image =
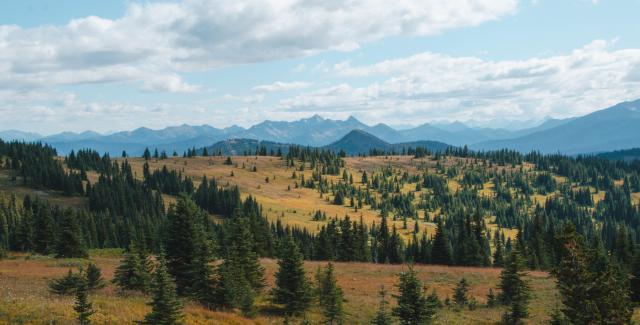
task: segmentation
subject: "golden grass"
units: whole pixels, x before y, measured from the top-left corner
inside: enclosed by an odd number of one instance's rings
[[[47,292],[47,281],[65,274],[71,265],[77,265],[87,262],[79,260],[56,260],[45,256],[27,259],[23,256],[17,256],[12,259],[0,261],[0,324],[65,324],[72,323],[75,315],[72,309],[73,297],[60,297]],[[374,315],[378,302],[377,293],[381,285],[385,286],[390,295],[396,293],[397,274],[408,267],[400,265],[380,265],[368,263],[334,263],[339,284],[344,291],[346,300],[347,324],[367,324]],[[455,284],[464,276],[471,284],[470,294],[481,303],[485,303],[488,290],[496,287],[500,270],[492,268],[475,268],[417,265],[415,269],[429,291],[435,290],[441,298],[452,297]],[[96,312],[92,319],[95,324],[131,324],[142,319],[149,309],[146,304],[148,297],[137,294],[119,296],[112,284],[90,295]],[[212,312],[190,303],[186,305],[185,312],[188,324],[280,324],[282,320],[271,312],[274,308],[265,293],[259,300],[258,307],[261,311],[260,316],[252,320],[246,319],[235,313]],[[547,319],[547,313],[555,303],[555,291],[553,282],[544,272],[531,272],[529,277],[535,294],[531,307],[531,322],[539,323]],[[501,309],[478,308],[474,311],[465,310],[460,313],[446,307],[438,313],[436,324],[478,324],[495,322],[500,319]],[[111,279],[119,259],[111,257],[100,257],[93,260],[101,269],[105,278]],[[266,270],[268,287],[272,287],[277,264],[275,260],[265,259],[261,261]],[[325,266],[325,262],[306,262],[305,266],[311,279],[318,266]],[[309,319],[317,322],[320,318],[318,308],[314,307],[308,314]]]

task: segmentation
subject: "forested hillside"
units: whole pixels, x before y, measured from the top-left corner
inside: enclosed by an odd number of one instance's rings
[[[45,256],[90,259],[109,249],[123,249],[126,253],[114,272],[114,285],[120,291],[143,292],[152,300],[148,321],[171,310],[179,317],[182,303],[210,310],[233,312],[269,322],[284,319],[339,322],[371,322],[360,316],[382,319],[459,319],[457,315],[476,315],[475,309],[500,310],[488,313],[513,325],[529,317],[538,320],[569,320],[578,325],[614,319],[614,323],[630,322],[634,302],[640,300],[640,251],[635,249],[640,237],[640,162],[615,162],[596,157],[569,157],[561,155],[523,154],[506,150],[479,153],[463,148],[449,148],[442,152],[413,149],[398,157],[372,151],[373,157],[347,157],[333,151],[292,146],[272,153],[258,147],[242,156],[214,156],[206,151],[194,149],[175,155],[148,149],[140,159],[124,156],[116,159],[85,149],[59,158],[53,148],[40,144],[0,141],[1,173],[5,175],[0,204],[0,255],[13,258]],[[303,260],[365,263],[478,267],[503,273],[490,285],[491,291],[469,295],[469,284],[458,278],[455,292],[421,292],[420,268],[405,268],[387,289],[398,294],[388,311],[360,310],[346,302],[348,310],[363,314],[345,314],[341,276],[348,277],[349,267],[338,264],[339,276],[328,266],[318,271],[313,281],[305,276]],[[557,308],[539,308],[536,296],[530,296],[529,284],[545,287],[541,279],[525,274],[524,270],[549,273],[557,280]],[[55,195],[82,199],[82,205],[53,204],[47,197]],[[33,188],[33,193],[11,192],[10,188]],[[265,275],[265,265],[276,272],[274,278]],[[64,282],[74,288],[84,281],[78,280]],[[277,266],[259,258],[278,259]]]

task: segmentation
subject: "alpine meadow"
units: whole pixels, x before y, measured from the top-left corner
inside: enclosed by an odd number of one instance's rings
[[[640,40],[637,2],[520,0],[400,1],[246,1],[184,0],[132,1],[30,0],[0,4],[0,324],[119,324],[322,325],[531,324],[579,325],[640,323]]]

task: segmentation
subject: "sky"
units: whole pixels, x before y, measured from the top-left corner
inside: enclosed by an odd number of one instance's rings
[[[324,118],[341,119],[353,116],[368,124],[384,123],[403,128],[428,122],[461,121],[477,126],[502,127],[533,124],[547,118],[564,118],[583,115],[621,102],[640,98],[640,0],[366,0],[319,0],[151,1],[23,0],[0,2],[0,130],[14,129],[49,134],[64,131],[114,132],[143,126],[157,128],[181,124],[247,127],[265,120],[294,120],[318,114]]]

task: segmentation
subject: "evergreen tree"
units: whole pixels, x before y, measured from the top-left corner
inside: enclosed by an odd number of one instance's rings
[[[274,304],[283,304],[285,315],[297,315],[302,313],[308,309],[311,303],[312,298],[310,285],[303,267],[303,261],[302,256],[298,247],[291,236],[287,236],[283,241],[280,254],[280,258],[278,261],[279,268],[275,276],[275,287],[272,292]]]
[[[64,213],[56,245],[56,258],[70,258],[77,257],[84,258],[89,257],[82,236],[82,231],[75,216],[71,210],[68,210]]]
[[[115,271],[114,279],[112,280],[118,287],[120,291],[131,290],[136,290],[144,292],[148,292],[151,282],[151,269],[152,267],[149,259],[145,252],[134,243],[132,243]]]
[[[558,267],[554,272],[558,289],[560,293],[563,306],[561,310],[563,317],[575,324],[591,324],[607,322],[613,324],[626,324],[630,322],[632,310],[629,298],[629,289],[625,273],[621,271],[606,261],[604,266],[600,265],[596,255],[586,250],[581,236],[577,235],[574,225],[568,222],[557,240],[560,245],[560,262]]]
[[[175,280],[176,286],[176,290],[179,295],[189,295],[189,289],[193,287],[192,269],[196,262],[203,263],[204,261],[194,261],[197,257],[208,254],[210,248],[198,246],[209,245],[206,234],[201,233],[204,231],[202,224],[205,219],[201,211],[190,198],[185,195],[181,195],[174,206],[170,210],[168,217],[168,232],[165,245],[166,249],[167,268],[169,272]]]
[[[433,264],[439,264],[448,265],[452,264],[453,259],[452,258],[451,246],[448,237],[444,228],[444,224],[442,220],[439,220],[437,224],[435,237],[434,238],[431,256]]]
[[[394,296],[397,300],[397,307],[393,308],[393,315],[399,318],[401,325],[416,325],[429,324],[437,311],[437,306],[425,296],[423,287],[412,266],[409,266],[409,271],[398,274],[400,282],[397,286],[399,291],[399,295]]]
[[[637,252],[632,265],[630,275],[630,299],[635,303],[640,303],[640,252]]]
[[[379,293],[380,300],[378,309],[376,315],[371,324],[374,325],[391,325],[392,321],[391,316],[388,314],[387,309],[388,302],[386,300],[386,292],[383,285],[381,287]]]
[[[54,222],[51,216],[50,210],[45,208],[41,210],[41,212],[36,215],[35,222],[35,229],[34,233],[35,241],[35,251],[40,254],[47,255],[53,252],[55,244],[55,239]]]
[[[76,290],[76,294],[74,308],[77,314],[78,321],[80,325],[87,325],[91,324],[90,320],[90,316],[95,313],[92,308],[92,303],[88,299],[88,289],[86,283],[82,280],[80,284]]]
[[[151,156],[151,154],[148,148],[145,148],[143,155],[144,160],[146,161],[150,160]]]
[[[264,268],[260,265],[258,257],[254,250],[255,245],[250,228],[249,222],[246,217],[241,216],[238,210],[225,225],[224,234],[225,232],[225,254],[224,262],[219,266],[218,271],[220,278],[223,299],[223,303],[230,307],[241,307],[245,314],[252,314],[254,296],[265,286],[264,272]]]
[[[64,214],[56,244],[56,258],[87,258],[88,256],[84,241],[82,237],[82,232],[75,215],[68,209]]]
[[[468,293],[469,289],[469,285],[466,279],[462,278],[458,283],[454,291],[454,300],[456,304],[460,307],[462,307],[466,306],[469,301]]]
[[[104,280],[101,275],[101,270],[94,263],[90,263],[87,267],[86,274],[86,289],[90,291],[103,288],[106,285]]]
[[[161,254],[158,259],[158,264],[154,273],[151,292],[152,292],[152,301],[148,304],[153,308],[144,318],[143,324],[154,325],[170,325],[183,324],[182,306],[176,295],[174,284],[167,270],[166,263],[163,255]]]
[[[342,289],[337,285],[337,281],[334,272],[333,264],[329,262],[324,270],[318,269],[316,277],[318,294],[317,295],[322,311],[324,318],[324,323],[329,325],[342,324],[344,315],[343,304],[344,299]]]
[[[523,261],[518,250],[513,250],[507,259],[505,267],[500,275],[500,288],[502,291],[500,297],[500,301],[504,304],[508,305],[508,311],[504,314],[503,319],[504,324],[514,325],[523,324],[523,319],[528,318],[528,304],[531,297],[529,284],[524,278],[527,274],[523,269]]]
[[[61,278],[51,280],[48,285],[49,287],[49,291],[55,294],[64,295],[70,295],[74,294],[81,285],[85,284],[86,279],[81,272],[75,273],[70,269],[66,275]]]

